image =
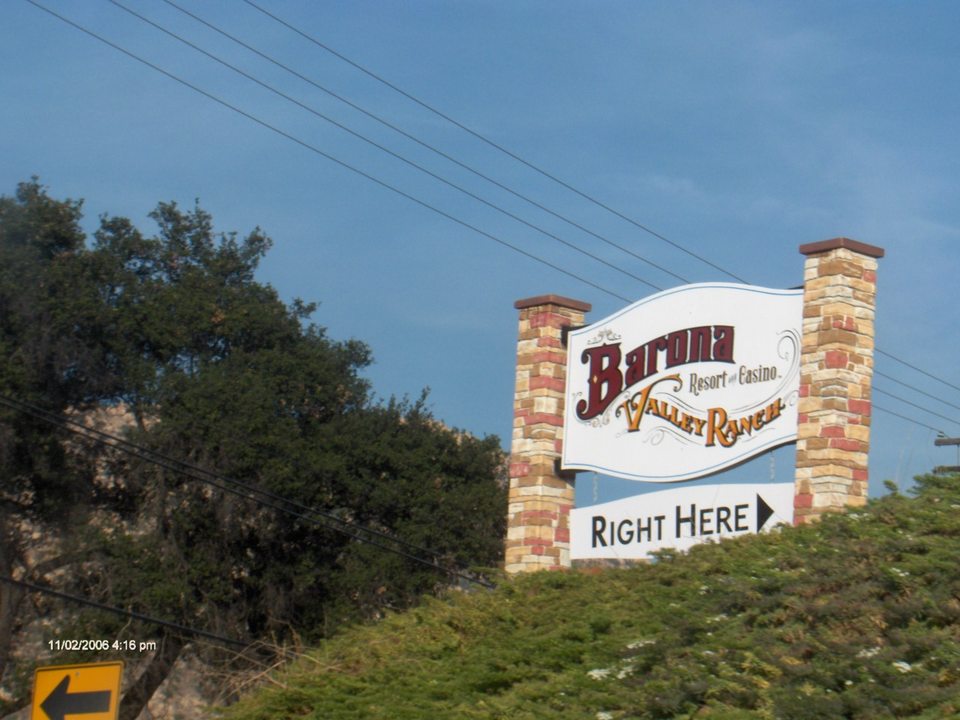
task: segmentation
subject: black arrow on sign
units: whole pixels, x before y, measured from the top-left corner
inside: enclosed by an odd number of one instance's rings
[[[111,700],[111,691],[99,691],[68,693],[70,677],[68,673],[42,703],[40,707],[50,720],[64,720],[65,715],[77,715],[109,712]]]
[[[759,532],[770,517],[774,514],[774,510],[757,494],[756,496],[757,500],[757,532]]]

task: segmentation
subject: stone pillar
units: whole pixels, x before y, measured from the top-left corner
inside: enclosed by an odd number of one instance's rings
[[[591,310],[590,304],[554,295],[545,295],[517,301],[514,306],[519,310],[519,337],[517,355],[513,434],[511,448],[507,537],[505,549],[505,569],[509,574],[570,566],[569,531],[569,514],[574,505],[574,482],[572,474],[559,474],[559,459],[561,455],[566,371],[566,348],[562,334],[564,326],[583,326],[585,314]]]
[[[865,504],[868,490],[868,456],[871,416],[871,385],[874,357],[874,327],[877,260],[885,255],[883,249],[845,238],[837,238],[800,246],[800,252],[805,255],[802,345],[795,494],[795,524],[802,524],[817,519],[824,513]]]

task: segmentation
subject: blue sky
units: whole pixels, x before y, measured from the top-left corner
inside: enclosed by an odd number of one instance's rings
[[[960,113],[960,6],[955,3],[831,2],[310,2],[257,0],[264,8],[473,129],[690,251],[758,285],[788,288],[802,283],[801,244],[840,235],[885,248],[878,275],[878,347],[959,386],[957,320],[960,268],[960,141],[957,130]],[[436,181],[213,62],[104,0],[37,1],[281,130],[465,222],[606,289],[608,293],[556,271],[365,179],[152,70],[21,0],[7,0],[0,10],[0,193],[37,174],[55,197],[83,198],[90,230],[101,213],[124,215],[150,230],[147,214],[159,200],[199,201],[224,231],[262,227],[276,242],[259,275],[286,297],[320,301],[315,320],[335,338],[355,337],[370,343],[377,361],[368,374],[380,396],[416,395],[428,385],[434,414],[451,425],[510,441],[517,299],[551,292],[591,302],[595,320],[655,291]],[[242,2],[176,2],[322,85],[537,202],[694,283],[731,278],[550,181],[399,95]],[[121,0],[124,4],[354,130],[660,288],[681,282],[498,189],[249,53],[160,0]],[[871,493],[881,494],[885,478],[904,483],[935,465],[957,463],[953,449],[933,448],[934,430],[876,410],[870,463]],[[881,355],[876,369],[917,389],[878,377],[875,386],[953,420],[944,419],[877,392],[875,404],[960,437],[960,393]],[[791,446],[738,470],[737,481],[792,478]],[[580,476],[578,504],[636,491],[636,483]]]

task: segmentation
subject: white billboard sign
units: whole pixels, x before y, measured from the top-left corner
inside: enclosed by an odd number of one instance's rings
[[[571,559],[647,559],[652,552],[669,548],[685,550],[696,544],[770,529],[779,524],[791,524],[793,517],[794,487],[792,483],[714,485],[662,490],[615,501],[571,510]]]
[[[569,333],[562,465],[566,469],[590,470],[629,479],[657,482],[687,480],[721,471],[762,452],[796,440],[802,312],[802,290],[784,290],[725,283],[702,283],[667,290],[639,301],[605,319]]]

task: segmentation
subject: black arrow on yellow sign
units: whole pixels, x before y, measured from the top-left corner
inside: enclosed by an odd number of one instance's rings
[[[80,715],[98,713],[103,713],[109,711],[111,703],[111,691],[105,691],[69,692],[70,675],[66,674],[59,683],[41,704],[40,707],[50,720],[64,720],[66,715]]]

